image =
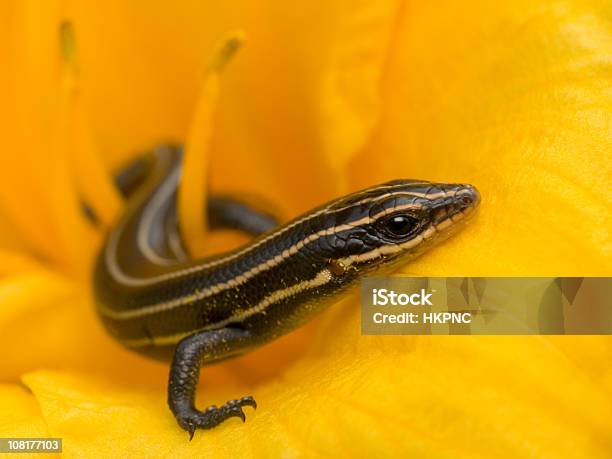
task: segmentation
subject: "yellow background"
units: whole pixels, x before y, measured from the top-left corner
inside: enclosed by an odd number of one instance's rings
[[[162,140],[182,141],[202,127],[194,126],[194,111],[206,80],[205,69],[221,36],[239,27],[248,42],[221,74],[213,119],[207,119],[213,140],[207,150],[212,190],[257,194],[288,218],[350,190],[397,177],[475,184],[483,196],[479,216],[462,234],[401,270],[405,273],[427,275],[610,276],[610,157],[612,150],[612,5],[607,1],[332,1],[123,2],[6,0],[0,6],[0,97],[0,346],[0,436],[62,436],[67,456],[150,456],[198,454],[211,457],[336,456],[459,458],[608,458],[612,453],[612,340],[607,337],[360,337],[357,297],[339,303],[312,324],[254,354],[203,372],[199,406],[252,393],[261,407],[242,424],[235,419],[210,432],[199,432],[190,444],[167,410],[165,399],[166,368],[127,353],[104,334],[93,312],[87,272],[103,235],[89,226],[80,213],[79,197],[107,171]],[[78,70],[67,70],[60,53],[58,27],[68,18],[76,33]],[[220,250],[240,241],[231,236],[213,239],[211,250]],[[103,160],[95,169],[81,166],[92,150]]]

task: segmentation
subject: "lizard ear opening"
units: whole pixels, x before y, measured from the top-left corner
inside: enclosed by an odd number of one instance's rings
[[[332,275],[336,276],[340,276],[344,274],[347,270],[347,267],[341,262],[339,260],[331,259],[329,262],[328,268]]]

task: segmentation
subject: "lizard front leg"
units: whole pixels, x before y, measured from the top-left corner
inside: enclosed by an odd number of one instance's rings
[[[199,380],[200,368],[203,362],[213,361],[228,355],[234,354],[236,349],[245,347],[251,336],[248,331],[232,328],[222,329],[198,333],[185,338],[177,344],[170,370],[168,390],[168,404],[179,425],[189,433],[191,441],[197,428],[209,429],[214,427],[231,417],[239,417],[244,421],[245,417],[242,406],[251,406],[256,409],[256,402],[251,396],[229,401],[220,407],[210,406],[202,411],[195,408],[195,399],[196,387]]]

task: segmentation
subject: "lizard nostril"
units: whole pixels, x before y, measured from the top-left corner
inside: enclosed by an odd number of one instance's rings
[[[460,192],[460,196],[458,196],[458,206],[460,210],[464,210],[469,208],[478,206],[480,201],[480,197],[479,193],[477,189],[470,185],[465,185]]]
[[[461,204],[465,207],[467,207],[473,204],[474,200],[475,199],[471,196],[469,195],[465,195],[460,198],[460,200]]]

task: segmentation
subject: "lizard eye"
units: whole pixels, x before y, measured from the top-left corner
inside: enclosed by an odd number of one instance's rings
[[[403,214],[397,214],[386,218],[383,222],[383,229],[389,236],[397,238],[402,238],[407,236],[414,232],[419,227],[419,220],[411,215]]]

